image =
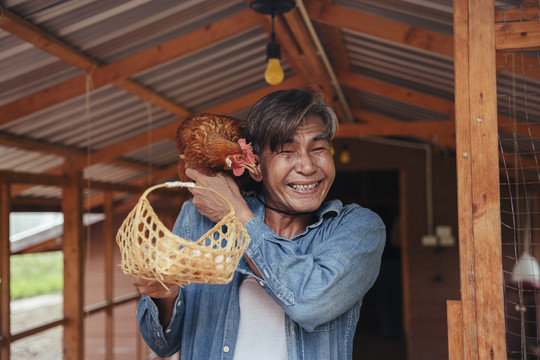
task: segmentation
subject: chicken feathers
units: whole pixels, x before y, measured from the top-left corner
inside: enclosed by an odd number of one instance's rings
[[[205,113],[198,113],[190,116],[181,122],[177,130],[175,141],[180,158],[178,164],[178,172],[180,180],[185,181],[191,180],[185,174],[185,169],[189,167],[209,176],[218,172],[231,171],[236,176],[242,175],[245,169],[254,171],[256,163],[250,144],[246,143],[244,132],[244,121],[228,116]]]

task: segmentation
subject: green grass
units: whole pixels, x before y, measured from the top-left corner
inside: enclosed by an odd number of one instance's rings
[[[10,290],[11,288],[11,298],[16,299],[30,297],[38,295],[48,294],[62,291],[63,287],[63,256],[61,251],[49,252],[32,254],[16,255],[12,255],[10,263],[11,269]]]

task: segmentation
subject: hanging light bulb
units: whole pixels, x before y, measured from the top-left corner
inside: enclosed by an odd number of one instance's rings
[[[272,28],[271,35],[271,40],[267,47],[267,64],[264,75],[266,82],[271,85],[276,85],[282,82],[284,78],[284,73],[280,62],[281,58],[280,45],[276,42],[274,28],[274,16],[285,13],[292,9],[295,5],[295,0],[253,0],[250,4],[250,6],[255,12],[266,15],[271,15],[271,24]]]
[[[280,49],[280,45],[275,41],[275,34],[273,31],[273,26],[272,27],[271,42],[267,46],[267,66],[264,75],[266,82],[271,85],[276,85],[282,82],[284,78],[284,73],[281,67],[280,61],[281,59]]]
[[[534,257],[530,254],[528,250],[525,250],[520,257],[514,266],[511,279],[513,283],[521,283],[524,287],[536,289],[540,289],[540,267],[538,263]]]

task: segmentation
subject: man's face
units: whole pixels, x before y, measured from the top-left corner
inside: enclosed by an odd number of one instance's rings
[[[273,153],[267,146],[263,152],[261,167],[265,192],[266,202],[269,206],[288,213],[302,213],[315,211],[323,202],[335,178],[335,168],[330,148],[330,139],[326,138],[323,120],[316,116],[311,116],[306,118],[305,122],[297,128],[292,138],[286,140],[282,148],[277,147]]]

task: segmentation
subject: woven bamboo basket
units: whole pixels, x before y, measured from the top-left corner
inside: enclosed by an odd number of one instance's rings
[[[249,236],[241,223],[238,219],[230,202],[218,193],[210,189],[190,183],[182,182],[169,182],[151,187],[144,192],[136,205],[128,215],[118,231],[116,241],[120,248],[122,257],[121,264],[122,271],[126,274],[146,280],[157,281],[164,285],[168,283],[180,284],[197,283],[225,284],[231,281],[235,270],[249,243]],[[213,192],[225,200],[232,210],[202,237],[195,241],[185,239],[174,234],[161,222],[147,199],[148,194],[152,191],[164,187],[191,187],[198,188]]]

